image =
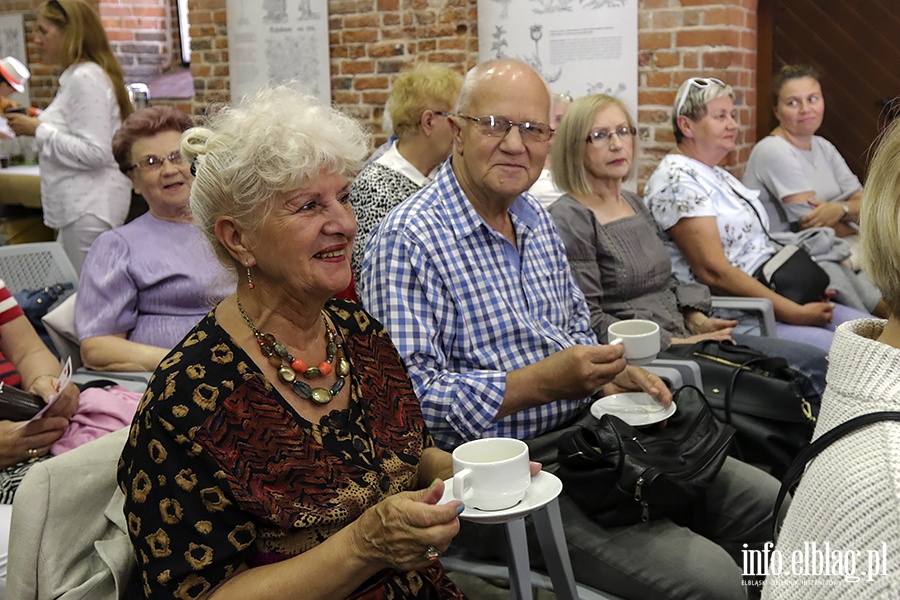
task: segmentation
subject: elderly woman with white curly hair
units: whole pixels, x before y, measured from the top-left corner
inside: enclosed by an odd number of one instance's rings
[[[458,530],[459,501],[439,505],[445,478],[452,475],[450,455],[434,447],[403,364],[383,327],[356,304],[332,298],[350,282],[350,253],[357,227],[349,203],[349,179],[365,157],[367,138],[356,121],[287,87],[265,90],[212,118],[208,126],[191,129],[182,136],[182,152],[197,173],[190,198],[193,215],[224,265],[237,271],[238,289],[213,309],[160,364],[137,413],[120,462],[118,476],[138,566],[131,583],[148,597],[209,598],[463,598],[437,560]]]

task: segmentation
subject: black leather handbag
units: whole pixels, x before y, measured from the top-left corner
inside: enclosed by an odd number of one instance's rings
[[[766,355],[750,347],[725,341],[704,340],[690,345],[673,345],[660,356],[694,360],[700,367],[705,394],[716,416],[736,429],[735,455],[745,461],[770,467],[773,476],[780,478],[798,453],[810,442],[819,408],[803,396],[799,383],[803,375],[790,368],[785,359]]]
[[[813,259],[803,247],[795,244],[783,244],[772,238],[762,220],[759,213],[749,200],[742,197],[754,213],[766,236],[776,247],[780,247],[779,251],[756,270],[752,276],[779,295],[799,304],[821,301],[830,282],[830,277]]]
[[[799,304],[804,304],[821,301],[830,282],[828,274],[814,261],[806,250],[799,246],[792,244],[783,246],[776,254],[756,270],[754,277],[776,293]]]
[[[584,512],[603,526],[626,525],[665,517],[686,525],[692,522],[692,506],[717,476],[726,458],[734,433],[733,428],[718,421],[713,415],[701,391],[694,386],[684,386],[675,395],[676,411],[665,423],[638,428],[630,426],[617,417],[607,414],[591,423],[575,427],[558,439],[558,469],[556,474],[563,482],[565,491]]]
[[[27,420],[36,415],[45,405],[44,400],[39,396],[12,386],[4,385],[0,387],[0,420],[21,421]]]

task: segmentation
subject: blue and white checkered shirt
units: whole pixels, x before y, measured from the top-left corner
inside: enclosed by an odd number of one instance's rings
[[[393,209],[369,238],[362,267],[362,300],[367,309],[385,325],[407,366],[431,433],[440,447],[451,448],[467,440],[500,436],[530,439],[573,418],[590,399],[564,400],[525,410],[494,421],[504,399],[507,372],[529,365],[576,344],[597,345],[584,296],[573,279],[561,240],[549,215],[531,195],[518,196],[509,211],[516,234],[518,248],[484,222],[464,195],[448,160],[442,167],[434,182]]]

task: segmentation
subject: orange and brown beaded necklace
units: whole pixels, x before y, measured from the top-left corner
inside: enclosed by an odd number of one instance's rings
[[[311,400],[319,404],[327,404],[340,392],[350,371],[350,364],[343,356],[338,360],[336,371],[338,379],[330,388],[318,387],[314,388],[295,375],[300,374],[303,378],[312,380],[326,376],[334,370],[334,360],[342,345],[341,340],[334,328],[330,325],[323,310],[322,319],[326,329],[326,359],[315,367],[309,367],[301,358],[292,356],[284,344],[278,342],[272,333],[264,333],[257,329],[244,309],[238,296],[235,301],[240,313],[254,335],[262,353],[267,359],[270,365],[276,368],[280,379],[291,386],[292,391],[301,398]]]

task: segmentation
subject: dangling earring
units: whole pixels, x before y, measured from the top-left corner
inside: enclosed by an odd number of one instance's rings
[[[255,289],[255,285],[252,280],[251,270],[249,266],[246,267],[248,283],[248,288],[251,290]]]

